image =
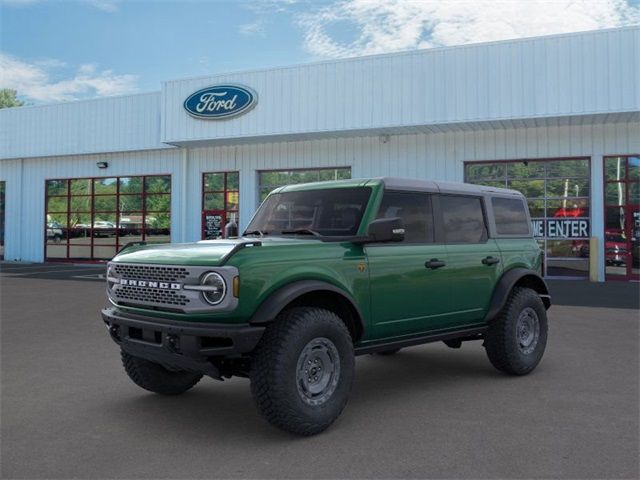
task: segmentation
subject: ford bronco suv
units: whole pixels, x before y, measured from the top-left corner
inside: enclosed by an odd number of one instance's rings
[[[107,265],[107,292],[111,305],[101,312],[113,340],[119,345],[126,374],[140,387],[159,394],[176,395],[194,387],[204,375],[220,380],[233,376],[248,377],[258,410],[271,424],[295,434],[310,435],[326,429],[344,410],[354,377],[354,356],[364,354],[394,354],[402,348],[440,340],[453,349],[468,341],[482,341],[490,362],[500,371],[514,375],[528,374],[539,364],[547,342],[547,315],[551,297],[541,275],[541,252],[532,234],[527,204],[522,194],[512,190],[460,184],[392,178],[377,178],[326,182],[280,187],[267,196],[241,237],[170,245],[129,245]]]

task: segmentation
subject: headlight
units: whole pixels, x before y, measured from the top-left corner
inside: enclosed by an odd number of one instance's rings
[[[212,305],[217,305],[224,299],[226,292],[226,285],[222,276],[215,272],[210,272],[202,276],[201,285],[208,288],[202,290],[202,295],[207,302]]]
[[[113,266],[109,265],[106,272],[107,286],[107,287],[110,291],[118,280],[114,275],[115,274],[115,270]]]

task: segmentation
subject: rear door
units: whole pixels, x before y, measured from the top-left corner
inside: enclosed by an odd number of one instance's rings
[[[483,322],[496,282],[502,273],[502,264],[500,252],[494,239],[489,238],[483,196],[441,194],[439,199],[440,205],[442,229],[444,233],[448,260],[447,267],[448,280],[452,288],[451,314],[453,315],[453,327]]]
[[[385,191],[377,218],[401,217],[405,228],[405,238],[403,242],[370,244],[365,246],[370,273],[371,311],[374,326],[372,338],[391,337],[440,329],[448,325],[450,288],[446,280],[448,259],[444,244],[436,242],[433,215],[432,195],[424,192],[411,192]],[[425,265],[430,262],[431,268]]]

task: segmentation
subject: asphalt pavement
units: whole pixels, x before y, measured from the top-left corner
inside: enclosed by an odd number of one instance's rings
[[[480,342],[469,342],[456,351],[440,343],[406,349],[393,357],[365,356],[357,359],[356,379],[348,406],[336,423],[326,433],[310,438],[299,438],[272,428],[256,413],[245,378],[221,382],[205,379],[192,390],[179,397],[162,397],[139,389],[125,376],[117,351],[97,313],[105,301],[103,279],[104,267],[63,265],[19,265],[6,263],[0,266],[1,400],[1,476],[5,478],[639,478],[639,341],[638,284],[551,283],[556,305],[551,309],[549,342],[543,362],[530,376],[515,378],[500,374],[490,366]]]

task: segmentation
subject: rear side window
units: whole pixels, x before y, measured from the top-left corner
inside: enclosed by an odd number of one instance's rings
[[[527,220],[527,216],[524,203],[521,198],[503,198],[493,197],[492,204],[495,220],[497,234],[502,235],[529,235],[529,224]]]
[[[445,233],[445,239],[447,243],[455,244],[472,243],[481,243],[486,241],[488,237],[487,230],[484,218],[481,199],[477,197],[471,197],[451,195],[441,195],[440,202]]]
[[[434,235],[433,220],[430,196],[429,194],[418,193],[385,191],[382,202],[380,206],[377,218],[387,218],[400,217],[403,222],[405,230],[404,243],[433,243]]]

